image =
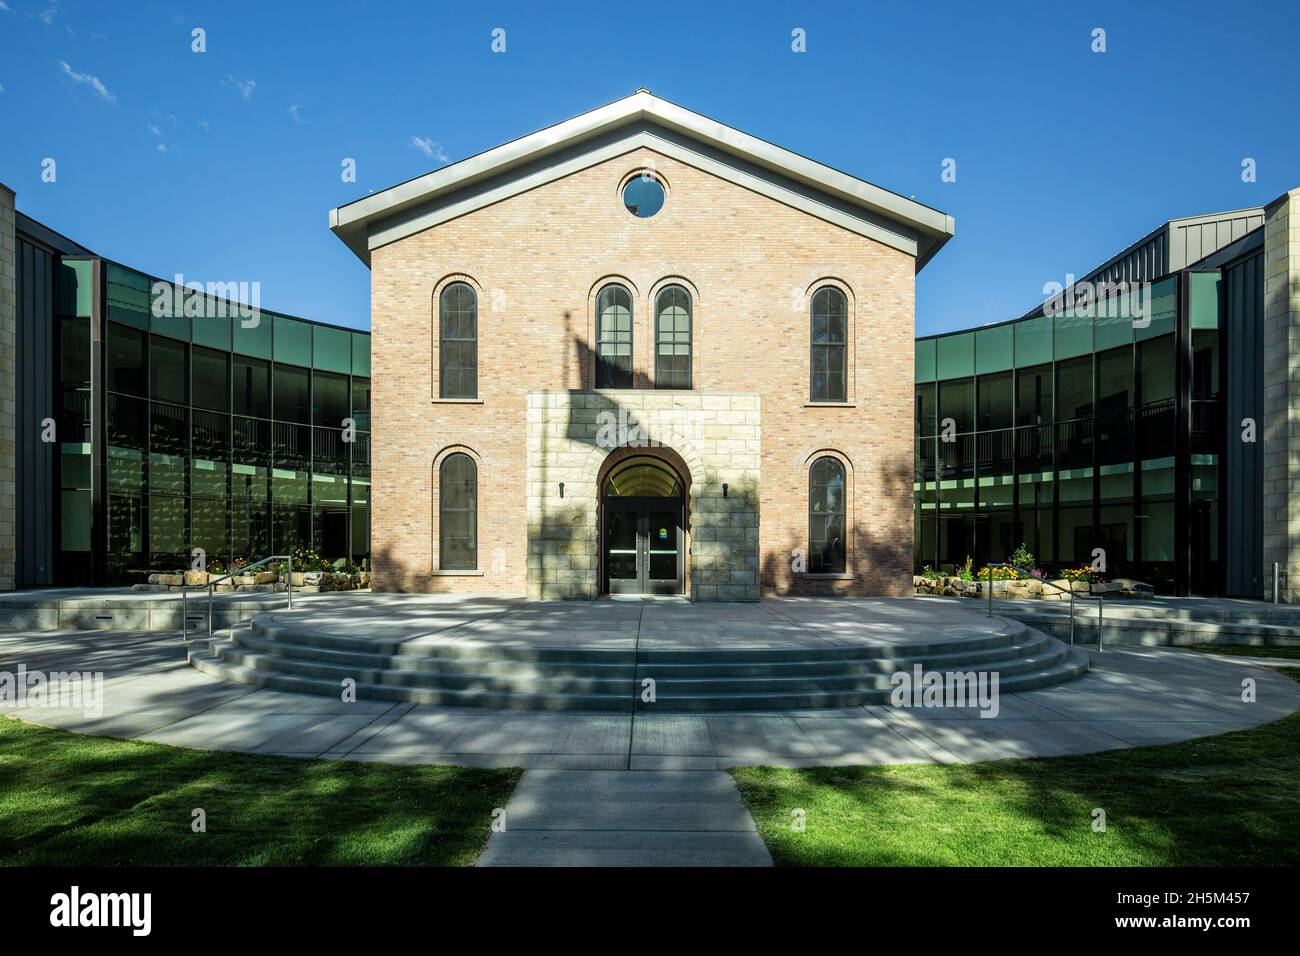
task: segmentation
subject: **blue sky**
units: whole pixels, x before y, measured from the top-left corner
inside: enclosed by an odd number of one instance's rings
[[[958,234],[918,278],[917,324],[920,335],[1013,318],[1041,300],[1043,284],[1094,266],[1170,217],[1260,204],[1300,184],[1300,90],[1281,44],[1298,35],[1300,4],[1279,2],[1195,3],[927,3],[449,4],[425,2],[181,3],[0,0],[0,180],[17,190],[20,209],[108,257],[156,274],[260,282],[263,307],[354,327],[368,326],[369,273],[327,229],[327,209],[644,88],[689,108],[950,213]],[[506,54],[491,53],[491,30],[506,29]],[[339,179],[344,157],[357,161],[357,183]],[[191,30],[206,30],[207,53],[191,52]],[[794,28],[806,30],[807,53],[790,51]],[[1256,160],[1257,182],[1242,182],[1242,159]],[[939,178],[944,158],[957,160],[955,183]],[[41,163],[56,159],[57,181],[41,182]],[[1096,27],[1106,30],[1106,53],[1090,51]]]

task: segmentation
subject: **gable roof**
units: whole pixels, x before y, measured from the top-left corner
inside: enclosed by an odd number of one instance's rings
[[[757,138],[652,95],[647,89],[411,180],[330,210],[330,229],[368,266],[371,250],[634,149],[645,146],[915,256],[918,271],[954,233],[954,218],[930,207]]]

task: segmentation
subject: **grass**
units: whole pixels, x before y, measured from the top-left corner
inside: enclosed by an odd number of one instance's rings
[[[1187,648],[1213,654],[1233,656],[1281,659],[1293,659],[1300,660],[1300,647],[1284,646],[1266,646],[1215,644],[1202,644],[1183,645]]]
[[[504,806],[520,771],[389,765],[358,762],[306,760],[184,749],[159,744],[83,736],[0,717],[0,865],[166,866],[173,865],[396,865],[455,866],[472,864],[489,837],[492,809]],[[206,833],[192,832],[194,809],[206,811]]]
[[[896,866],[900,865],[1205,866],[1295,865],[1300,862],[1300,712],[1258,728],[1180,743],[1072,757],[1009,760],[969,765],[907,765],[789,770],[759,767],[731,772],[778,866]],[[1094,807],[1106,811],[1106,832],[1092,831]],[[805,831],[799,834],[790,826],[795,808],[806,812]]]

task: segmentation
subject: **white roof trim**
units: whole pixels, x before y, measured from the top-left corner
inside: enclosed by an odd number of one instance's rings
[[[692,112],[641,90],[631,96],[330,211],[330,228],[368,265],[370,250],[627,150],[645,145],[705,167],[716,174],[917,256],[918,270],[955,232],[952,217],[875,185],[843,173]],[[547,164],[547,156],[567,151],[568,157]],[[634,134],[619,136],[622,126],[639,125]]]

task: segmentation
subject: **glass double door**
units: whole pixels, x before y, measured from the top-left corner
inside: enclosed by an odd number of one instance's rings
[[[606,583],[609,593],[680,594],[683,589],[682,518],[683,512],[681,499],[621,497],[606,499],[604,515],[604,540],[603,557]]]

